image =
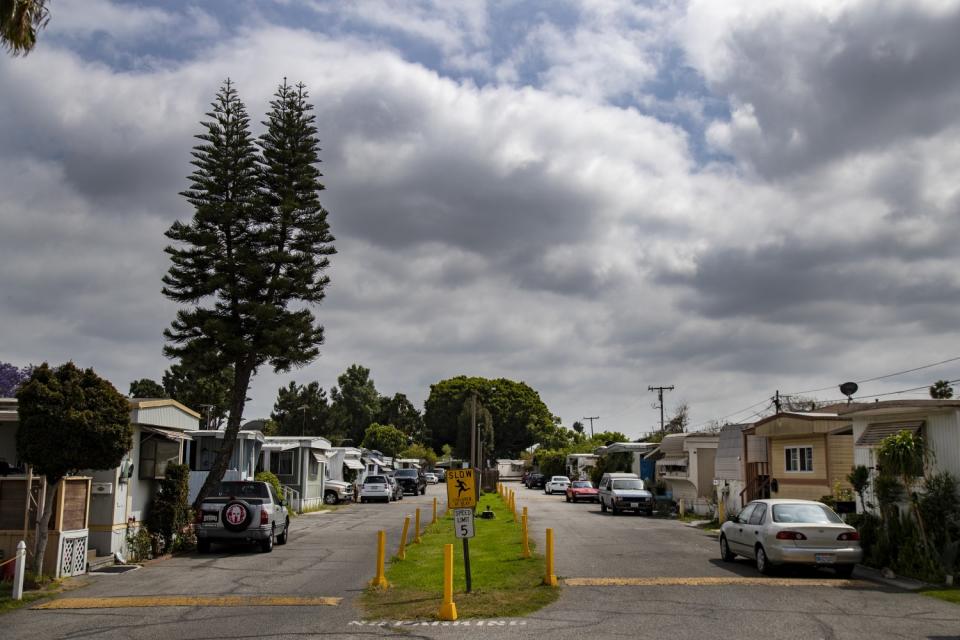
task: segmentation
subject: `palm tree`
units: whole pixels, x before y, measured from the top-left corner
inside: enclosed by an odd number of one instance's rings
[[[0,0],[0,45],[15,56],[28,54],[35,45],[38,31],[46,26],[49,20],[49,11],[47,7],[47,0]]]
[[[870,483],[870,476],[869,469],[863,465],[857,465],[847,477],[854,490],[860,498],[862,512],[866,513],[866,509],[864,495]]]
[[[929,389],[929,393],[932,399],[951,399],[953,396],[953,390],[948,381],[944,380],[937,380]]]

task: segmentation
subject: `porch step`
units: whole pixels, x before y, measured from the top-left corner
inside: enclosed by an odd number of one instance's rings
[[[92,557],[92,559],[88,553],[88,571],[94,571],[101,568],[114,565],[115,561],[113,556]]]

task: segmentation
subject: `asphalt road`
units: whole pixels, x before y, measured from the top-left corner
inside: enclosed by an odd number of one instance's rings
[[[338,606],[270,606],[248,607],[184,606],[41,611],[22,610],[0,617],[0,638],[122,638],[180,640],[203,638],[294,638],[396,636],[439,638],[569,638],[626,636],[633,638],[857,638],[960,638],[960,607],[862,580],[849,585],[825,571],[784,571],[777,579],[753,584],[728,584],[758,577],[749,562],[720,563],[716,541],[704,532],[675,521],[602,514],[594,504],[566,504],[563,498],[517,487],[520,506],[529,506],[532,531],[542,550],[544,528],[554,527],[557,547],[556,573],[565,580],[623,578],[646,582],[645,586],[564,586],[559,602],[527,618],[413,625],[402,621],[362,621],[355,599],[373,573],[376,530],[386,527],[390,537],[388,552],[394,549],[404,515],[421,505],[426,520],[434,494],[443,502],[442,486],[432,486],[426,495],[387,505],[351,505],[327,514],[301,516],[295,520],[290,542],[266,555],[250,549],[228,549],[206,556],[189,556],[160,561],[126,574],[83,578],[89,585],[64,595],[71,597],[256,595],[343,598]]]

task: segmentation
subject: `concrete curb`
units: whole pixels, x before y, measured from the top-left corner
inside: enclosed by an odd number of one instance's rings
[[[888,578],[884,577],[881,571],[858,563],[855,570],[859,577],[907,591],[918,591],[922,589],[935,587],[938,586],[929,583],[914,579],[900,576],[893,578]]]

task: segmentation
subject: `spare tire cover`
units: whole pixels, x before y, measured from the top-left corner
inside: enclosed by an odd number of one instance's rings
[[[249,506],[245,503],[241,501],[231,501],[226,504],[221,513],[221,519],[224,526],[227,530],[237,532],[246,530],[251,522],[252,516],[252,512]]]

